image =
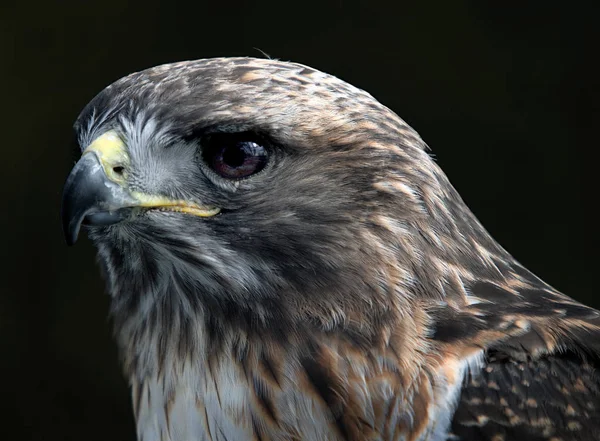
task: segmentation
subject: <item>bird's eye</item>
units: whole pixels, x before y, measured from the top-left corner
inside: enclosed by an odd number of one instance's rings
[[[268,159],[268,154],[266,149],[260,142],[249,135],[241,134],[213,134],[202,141],[202,155],[204,160],[212,170],[222,177],[230,179],[239,179],[247,177],[262,170],[266,164]]]

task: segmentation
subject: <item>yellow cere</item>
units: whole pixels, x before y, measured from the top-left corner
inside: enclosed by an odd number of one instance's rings
[[[84,151],[83,155],[94,152],[97,155],[101,163],[107,176],[114,182],[124,182],[125,178],[125,171],[129,165],[130,161],[125,144],[116,131],[112,130],[106,132],[94,140]]]
[[[93,153],[97,155],[108,178],[114,182],[121,185],[125,184],[127,167],[129,167],[130,161],[125,144],[116,131],[112,130],[106,132],[94,140],[85,150],[82,154]],[[136,200],[135,206],[160,210],[186,213],[202,217],[210,217],[214,216],[220,212],[220,208],[205,206],[201,206],[187,201],[179,200],[173,200],[160,196],[150,195],[139,192],[131,192],[131,196]]]

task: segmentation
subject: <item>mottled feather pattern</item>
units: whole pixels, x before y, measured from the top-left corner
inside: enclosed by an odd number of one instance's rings
[[[584,363],[570,354],[518,361],[500,352],[490,351],[487,365],[482,372],[469,378],[462,393],[453,424],[456,435],[451,439],[485,439],[498,440],[519,439],[541,441],[575,440],[580,439],[590,440],[597,439],[600,434],[600,380],[594,367],[588,363]]]
[[[111,313],[126,375],[130,380],[139,439],[144,441],[223,440],[492,440],[591,440],[598,431],[600,400],[597,370],[600,351],[600,314],[558,292],[525,269],[487,233],[428,154],[428,147],[411,127],[367,93],[329,75],[299,64],[246,58],[222,58],[164,65],[131,75],[111,85],[90,102],[75,124],[82,150],[107,129],[118,130],[126,141],[132,165],[128,183],[130,189],[211,204],[222,208],[222,215],[202,220],[176,213],[148,212],[120,225],[90,229],[112,298]],[[224,184],[199,170],[197,153],[202,135],[216,131],[259,133],[274,145],[270,165],[254,177]]]

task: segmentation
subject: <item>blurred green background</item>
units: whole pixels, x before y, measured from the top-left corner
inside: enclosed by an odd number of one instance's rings
[[[73,162],[71,125],[81,108],[106,85],[131,72],[165,62],[216,56],[259,56],[262,50],[272,57],[304,63],[333,74],[371,92],[419,131],[464,199],[497,240],[538,275],[576,299],[600,308],[597,290],[599,233],[596,227],[598,130],[600,93],[598,6],[569,1],[556,8],[547,3],[505,2],[362,2],[362,6],[345,2],[178,2],[72,1],[4,2],[0,10],[2,149],[2,285],[0,299],[0,344],[2,384],[0,439],[29,440],[134,440],[134,430],[126,382],[121,376],[107,315],[108,300],[95,264],[94,252],[87,238],[67,249],[61,234],[59,211],[61,188]]]

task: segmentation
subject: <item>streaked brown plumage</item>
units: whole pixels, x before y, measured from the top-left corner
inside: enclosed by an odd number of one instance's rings
[[[223,58],[165,65],[130,75],[105,89],[85,109],[75,125],[82,149],[88,149],[66,184],[63,211],[67,236],[74,241],[81,221],[86,217],[107,278],[117,339],[132,390],[139,439],[148,440],[465,440],[593,440],[600,429],[600,382],[596,376],[600,352],[600,314],[553,289],[520,265],[489,236],[430,157],[422,140],[406,123],[366,93],[333,77],[299,64],[244,58]],[[226,158],[226,149],[211,157],[209,145],[233,139],[233,145],[266,147],[268,163],[240,179],[221,175],[251,157],[250,168],[258,164],[257,150]]]

